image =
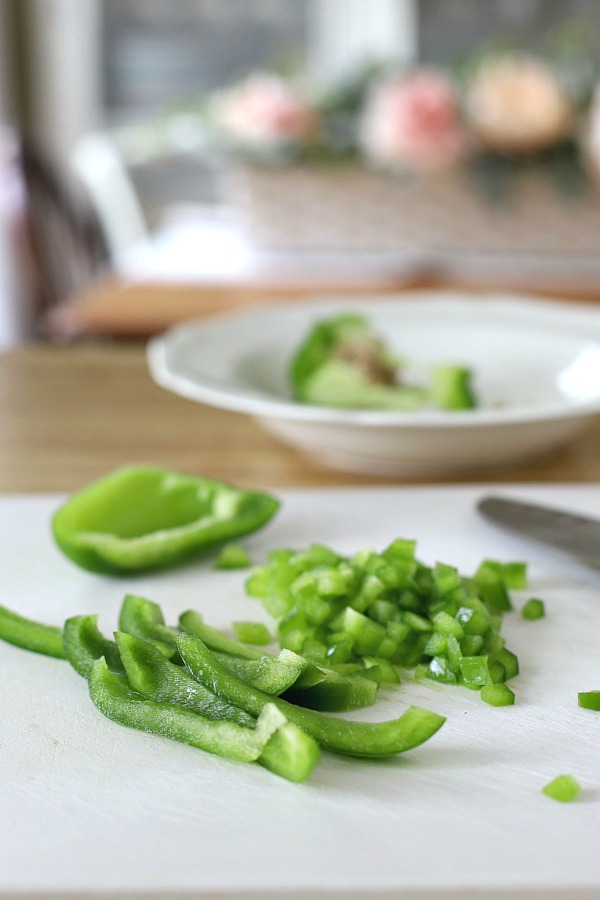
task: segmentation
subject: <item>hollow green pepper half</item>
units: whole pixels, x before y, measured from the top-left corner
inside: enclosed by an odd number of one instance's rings
[[[255,531],[265,525],[279,508],[279,500],[264,492],[240,489],[220,481],[147,466],[132,466],[119,469],[72,495],[53,515],[52,528],[56,543],[67,557],[84,569],[105,574],[124,574],[173,566],[197,556],[209,548],[220,545]]]
[[[273,697],[247,685],[237,678],[222,665],[200,639],[182,632],[177,639],[180,654],[191,674],[215,694],[258,717],[264,705],[274,703],[290,722],[297,725],[316,740],[323,748],[338,753],[360,757],[385,757],[411,749],[425,742],[441,727],[445,720],[442,716],[423,708],[412,706],[399,718],[377,723],[357,722],[329,716],[313,710],[296,706],[278,697]]]

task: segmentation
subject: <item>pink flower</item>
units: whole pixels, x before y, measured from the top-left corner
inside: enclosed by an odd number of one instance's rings
[[[449,167],[461,161],[469,152],[469,140],[460,116],[458,101],[451,82],[444,74],[432,69],[419,69],[404,79],[381,84],[375,87],[368,101],[361,132],[361,143],[366,154],[376,163],[397,168],[430,169]]]
[[[529,57],[507,56],[483,64],[474,77],[466,95],[466,106],[470,124],[480,143],[491,150],[508,153],[526,153],[550,147],[567,137],[573,126],[573,111],[571,102],[551,69],[540,61]]]
[[[317,125],[317,119],[314,112],[304,98],[282,79],[266,73],[254,73],[238,85],[218,95],[215,102],[214,113],[216,124],[226,137],[241,145],[246,145],[255,150],[268,150],[292,143],[305,143],[314,135]]]

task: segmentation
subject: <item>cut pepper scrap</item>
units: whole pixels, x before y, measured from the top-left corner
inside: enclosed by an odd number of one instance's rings
[[[560,774],[542,788],[542,793],[551,798],[560,802],[572,802],[579,796],[581,789],[578,781],[572,774]]]
[[[82,568],[104,574],[124,574],[172,566],[197,556],[211,547],[221,545],[253,532],[265,525],[279,508],[279,500],[264,492],[240,489],[220,481],[147,466],[132,466],[119,469],[71,496],[53,515],[52,528],[56,543],[65,555]]]

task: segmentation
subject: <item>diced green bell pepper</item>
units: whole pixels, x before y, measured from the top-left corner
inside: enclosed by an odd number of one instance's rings
[[[235,544],[228,544],[222,548],[214,566],[218,569],[228,570],[233,569],[242,569],[251,566],[251,560],[249,554],[242,546]]]
[[[71,496],[53,515],[52,528],[57,545],[76,564],[91,571],[110,574],[124,574],[172,566],[197,556],[211,547],[222,544],[257,530],[268,522],[280,506],[278,500],[264,492],[239,489],[220,481],[147,466],[132,466],[119,469]]]
[[[258,645],[268,644],[272,641],[272,637],[266,625],[260,622],[238,621],[234,621],[232,625],[234,633],[240,642],[249,644]]]
[[[569,774],[563,774],[556,777],[542,788],[542,792],[549,797],[560,802],[571,802],[577,798],[581,790],[579,783],[573,775]]]
[[[578,692],[578,705],[583,708],[595,711],[600,711],[600,690],[594,690]]]
[[[530,598],[523,606],[521,609],[521,616],[527,620],[536,620],[545,617],[545,604],[540,598]]]
[[[505,684],[489,684],[482,686],[480,694],[482,700],[488,704],[496,707],[513,705],[515,700],[515,693]]]

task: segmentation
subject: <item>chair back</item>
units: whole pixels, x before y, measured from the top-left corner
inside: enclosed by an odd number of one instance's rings
[[[116,258],[147,236],[147,225],[141,204],[121,153],[114,140],[106,132],[92,132],[82,136],[75,144],[69,158],[70,169],[86,195],[102,227],[111,256]]]
[[[22,140],[20,150],[20,161],[26,196],[26,222],[38,282],[40,313],[42,317],[49,309],[83,291],[98,273],[109,261],[109,250],[106,239],[94,211],[40,151],[27,140]]]

